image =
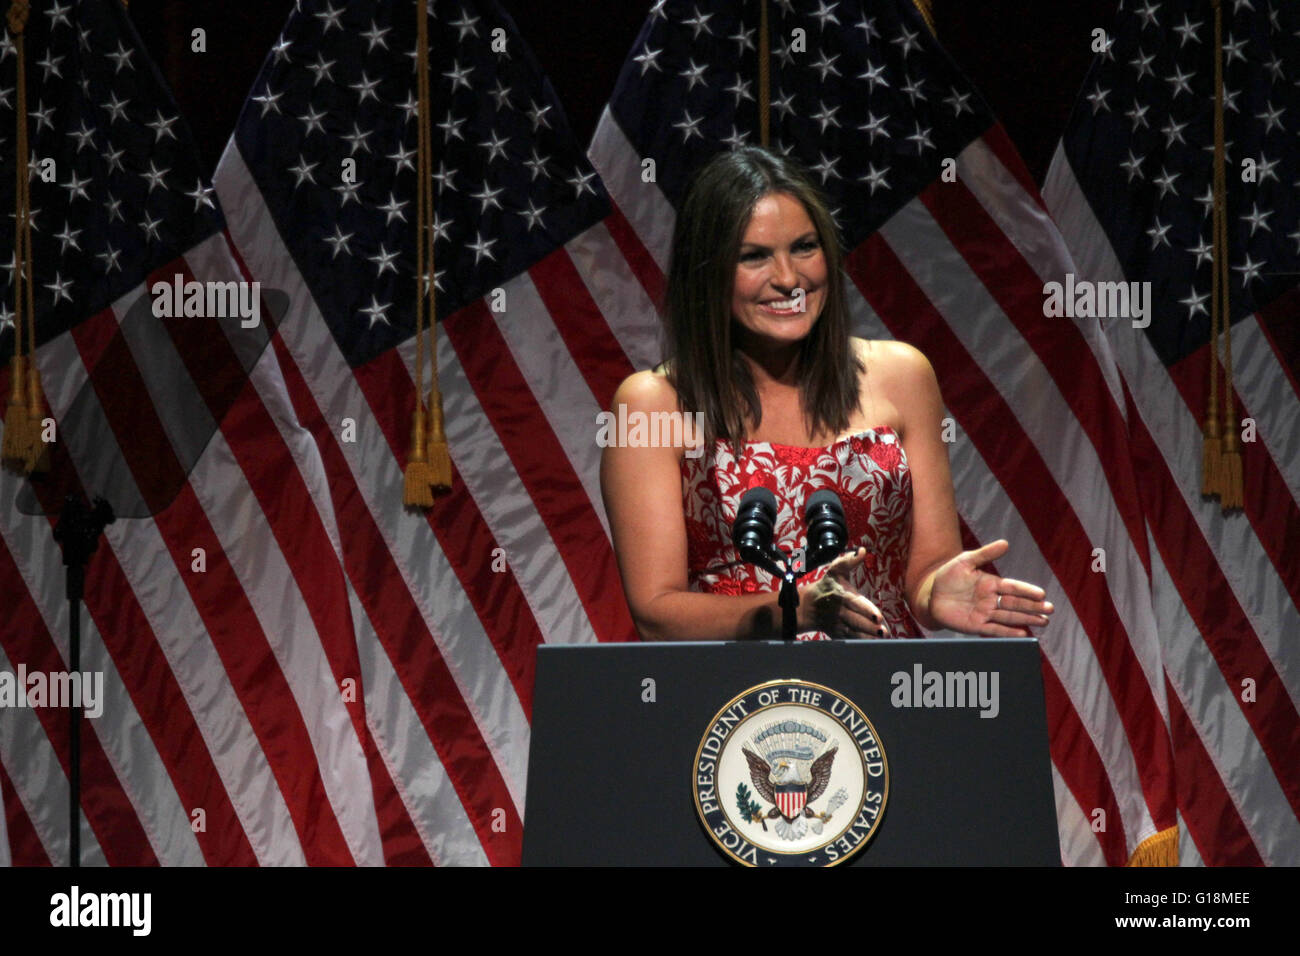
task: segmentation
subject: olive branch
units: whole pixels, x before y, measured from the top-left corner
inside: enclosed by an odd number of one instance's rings
[[[744,782],[738,784],[736,795],[737,806],[742,818],[752,822],[760,823],[765,831],[767,829],[762,807],[759,803],[753,801],[751,792]]]

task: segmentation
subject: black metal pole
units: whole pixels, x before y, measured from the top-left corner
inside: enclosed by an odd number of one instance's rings
[[[798,576],[788,566],[783,575],[778,601],[782,611],[782,639],[788,641],[795,641],[796,635],[798,596],[796,583]]]
[[[113,510],[105,499],[96,498],[92,507],[88,507],[78,496],[69,495],[52,534],[61,547],[66,568],[66,588],[70,614],[69,629],[69,667],[72,674],[80,674],[80,618],[86,565],[96,549],[103,528],[115,520]],[[70,710],[69,779],[69,867],[80,867],[81,730],[83,711],[79,697]]]

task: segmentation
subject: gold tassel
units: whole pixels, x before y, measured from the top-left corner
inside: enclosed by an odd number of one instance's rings
[[[1178,844],[1179,832],[1178,826],[1176,825],[1159,832],[1143,841],[1132,854],[1127,865],[1131,867],[1168,866],[1177,866],[1179,862]]]
[[[23,458],[24,462],[24,470],[27,474],[40,473],[48,473],[50,466],[49,444],[43,440],[44,421],[47,415],[40,378],[39,370],[33,365],[27,376],[28,393],[27,398],[27,440]]]
[[[427,454],[426,413],[422,404],[417,404],[412,423],[410,446],[407,463],[404,474],[404,488],[403,499],[406,506],[429,508],[433,506],[433,497],[431,487],[433,483],[433,472],[429,463]]]
[[[444,427],[444,418],[440,392],[436,391],[432,394],[430,403],[431,411],[427,447],[429,467],[431,476],[430,483],[433,487],[446,491],[452,488],[452,467]]]
[[[1203,426],[1202,485],[1202,496],[1212,496],[1218,494],[1221,486],[1221,458],[1222,440],[1217,415],[1212,414]]]
[[[5,463],[17,468],[23,459],[28,440],[27,435],[28,426],[25,387],[25,358],[16,354],[11,361],[11,391],[4,419],[4,430],[2,456]]]

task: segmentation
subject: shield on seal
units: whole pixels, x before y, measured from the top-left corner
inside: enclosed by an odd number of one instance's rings
[[[794,783],[790,784],[779,784],[774,786],[777,807],[784,817],[788,819],[794,819],[800,815],[805,804],[807,789],[807,785],[802,783]]]

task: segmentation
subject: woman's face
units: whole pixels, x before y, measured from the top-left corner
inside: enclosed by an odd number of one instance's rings
[[[800,341],[808,335],[820,314],[825,300],[827,273],[826,258],[812,220],[800,201],[786,193],[770,193],[758,200],[741,242],[733,287],[732,313],[737,322],[750,333],[773,344],[788,344]]]

